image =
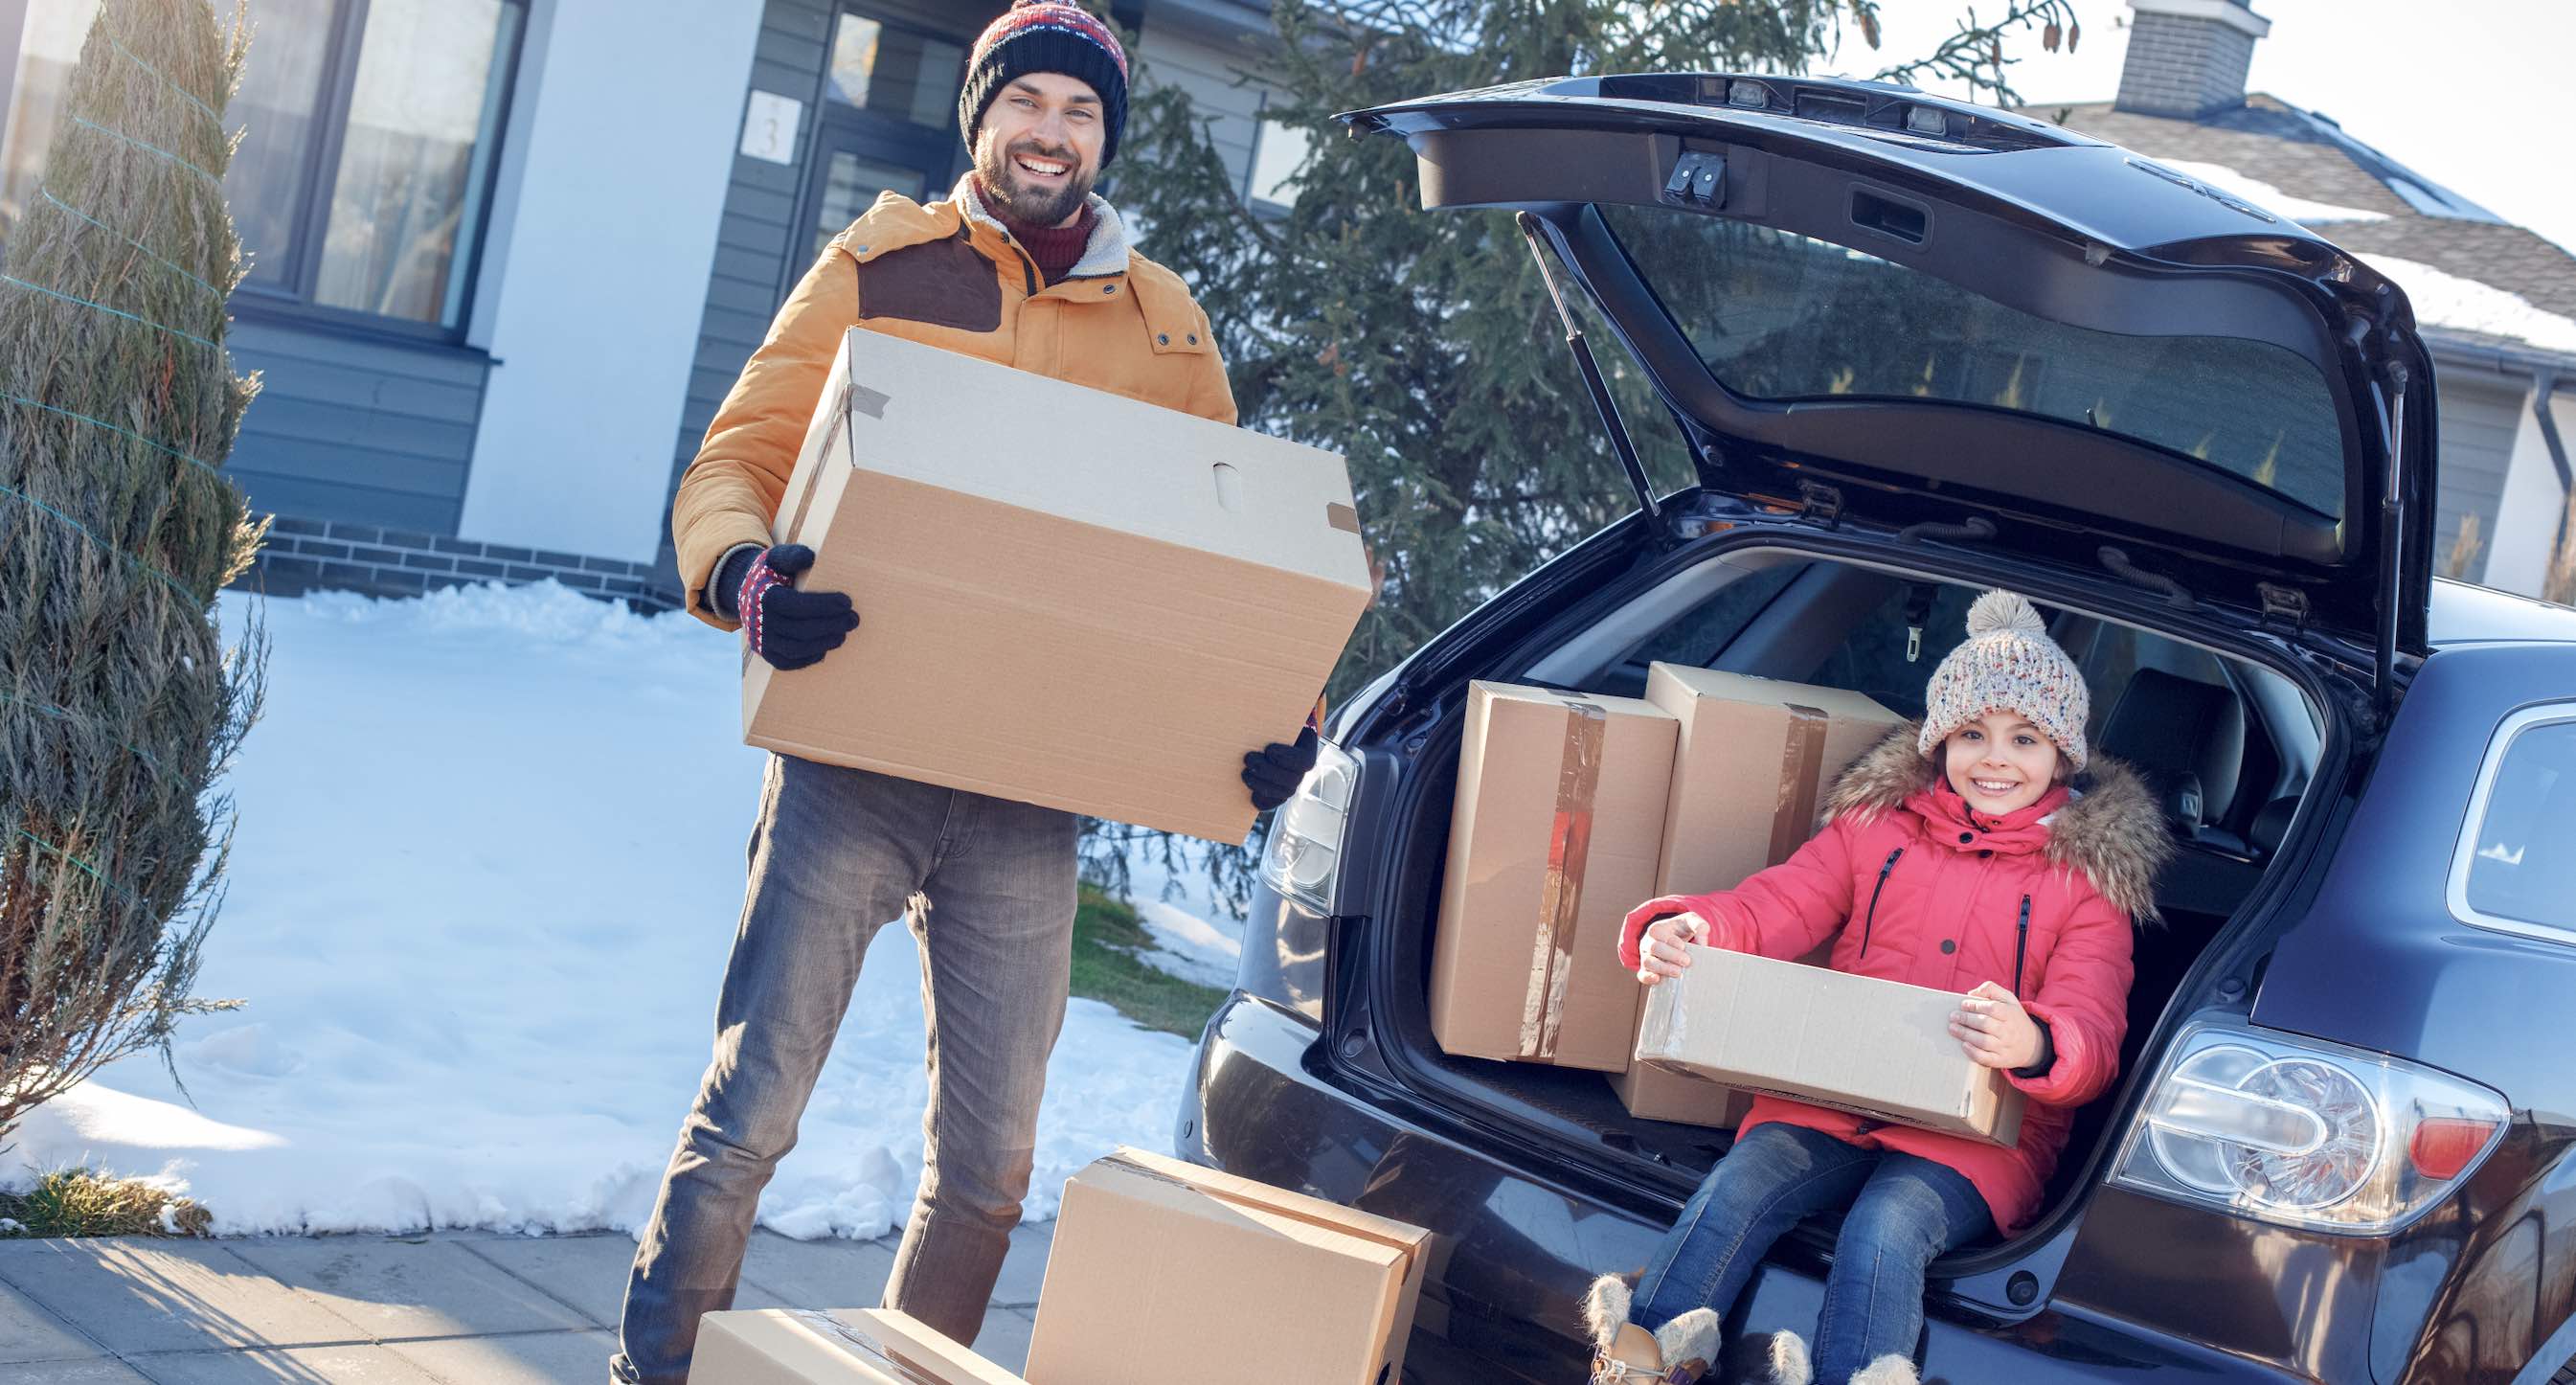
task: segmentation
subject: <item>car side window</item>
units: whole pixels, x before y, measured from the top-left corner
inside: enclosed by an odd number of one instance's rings
[[[1708,666],[1808,564],[1789,560],[1739,576],[1645,641],[1629,658],[1638,663],[1664,662],[1699,667]]]
[[[2563,849],[2565,826],[2576,814],[2576,704],[2563,704],[2519,715],[2504,734],[2501,752],[2491,759],[2483,789],[2484,803],[2462,848],[2463,859],[2454,872],[2453,902],[2486,919],[2576,932],[2576,854]]]
[[[1863,693],[1906,718],[1919,718],[1924,714],[1926,683],[1942,658],[1965,637],[1966,614],[1979,591],[1959,585],[1897,582],[1888,599],[1851,628],[1843,643],[1803,681]],[[1913,637],[1919,619],[1920,639]]]

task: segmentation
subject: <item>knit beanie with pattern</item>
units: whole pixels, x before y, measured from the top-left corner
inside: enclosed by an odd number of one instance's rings
[[[1059,0],[1021,0],[987,27],[971,48],[966,78],[959,98],[958,115],[965,142],[973,149],[981,120],[1002,89],[1019,75],[1053,71],[1088,83],[1101,100],[1104,137],[1101,164],[1105,169],[1116,155],[1127,112],[1128,61],[1119,40],[1107,25],[1077,5]]]
[[[1949,735],[1990,712],[2009,711],[2023,716],[2045,733],[2065,755],[2072,770],[2081,770],[2089,757],[2084,728],[2089,715],[2089,691],[2077,665],[2047,633],[2045,622],[2027,599],[2010,591],[1990,590],[1977,599],[1967,616],[1968,638],[1945,657],[1929,681],[1919,747],[1928,758]]]

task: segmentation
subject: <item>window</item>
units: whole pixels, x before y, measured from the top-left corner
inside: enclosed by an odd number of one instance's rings
[[[2331,518],[2341,518],[2345,483],[2341,427],[2326,379],[2299,355],[2266,341],[2218,336],[2129,336],[2050,321],[1876,256],[1791,232],[1693,213],[1603,204],[1600,211],[1717,381],[1738,396],[1767,401],[1846,398],[1923,399],[2038,415],[2133,438],[2242,477]]]
[[[1783,561],[1734,578],[1675,622],[1659,631],[1628,657],[1638,663],[1666,662],[1699,667],[1711,667],[1718,656],[1807,565],[1803,562]]]
[[[954,126],[966,52],[963,46],[891,26],[856,14],[842,13],[837,20],[824,94],[828,102],[943,131]]]
[[[2459,845],[2449,890],[2452,912],[2463,920],[2509,931],[2563,939],[2576,932],[2576,854],[2565,849],[2565,824],[2576,818],[2576,704],[2560,704],[2518,712],[2500,727],[2470,806],[2469,827]]]
[[[1266,118],[1259,120],[1245,194],[1256,207],[1269,207],[1284,211],[1295,203],[1299,190],[1298,174],[1312,152],[1313,136],[1307,129]]]
[[[524,18],[524,0],[262,0],[241,86],[225,114],[242,139],[224,183],[250,267],[238,307],[265,304],[436,336],[460,335],[506,99]],[[39,187],[66,80],[97,11],[96,0],[60,0],[30,7],[0,164],[0,244]]]
[[[1857,624],[1823,663],[1802,681],[1864,693],[1900,716],[1917,719],[1924,715],[1926,686],[1932,673],[1964,636],[1967,610],[1979,594],[1977,589],[1943,583],[1890,581],[1887,598]]]

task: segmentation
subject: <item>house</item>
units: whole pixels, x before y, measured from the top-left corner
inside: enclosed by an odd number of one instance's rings
[[[2570,439],[2576,437],[2576,255],[2355,140],[2328,117],[2244,88],[2254,47],[2271,27],[2245,0],[2127,0],[2132,25],[2118,92],[2112,101],[2030,110],[2078,132],[2122,145],[2204,186],[2285,215],[2372,263],[2406,291],[2435,364],[2439,442],[2435,564],[2444,573],[2527,595],[2540,594],[2552,554],[2564,543],[2571,488]]]
[[[265,377],[228,465],[256,511],[277,516],[256,580],[275,594],[322,586],[398,595],[463,581],[547,579],[656,607],[677,603],[666,521],[671,492],[722,397],[819,246],[885,190],[942,195],[969,164],[954,115],[969,45],[1007,0],[250,0],[257,37],[226,124],[246,133],[225,182],[251,271],[235,295],[229,344],[238,369]],[[1116,0],[1143,78],[1189,86],[1244,187],[1284,149],[1263,149],[1262,87],[1241,79],[1271,27],[1259,0]],[[0,236],[38,192],[65,79],[96,14],[97,0],[0,1]]]

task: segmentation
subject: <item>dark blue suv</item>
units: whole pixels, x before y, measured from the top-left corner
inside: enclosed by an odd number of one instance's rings
[[[2123,151],[2038,122],[1871,83],[1698,74],[1549,81],[1409,102],[1349,116],[1355,130],[1410,142],[1426,207],[1506,209],[1540,255],[1638,505],[1436,637],[1337,711],[1323,761],[1273,825],[1234,994],[1209,1024],[1175,1135],[1185,1157],[1420,1224],[1438,1233],[1407,1379],[1568,1383],[1586,1373],[1577,1299],[1595,1273],[1636,1269],[1729,1135],[1629,1116],[1599,1074],[1448,1057],[1431,1038],[1425,988],[1469,681],[1497,679],[1636,696],[1657,659],[1857,689],[1909,714],[1973,593],[2000,584],[2032,595],[2093,685],[2095,743],[2144,771],[2183,846],[2158,888],[2165,926],[2142,933],[2121,1084],[2082,1113],[2037,1225],[1935,1263],[1925,1376],[1957,1382],[2170,1379],[2568,1383],[2576,1329],[2576,612],[2431,579],[2435,393],[2404,294],[2366,265],[2290,222]],[[1781,1243],[1728,1324],[1733,1335],[1813,1324],[1832,1238],[1813,1225]],[[1581,312],[1652,386],[1655,408],[1620,410],[1574,326]],[[1658,497],[1636,452],[1686,449],[1699,485]]]

